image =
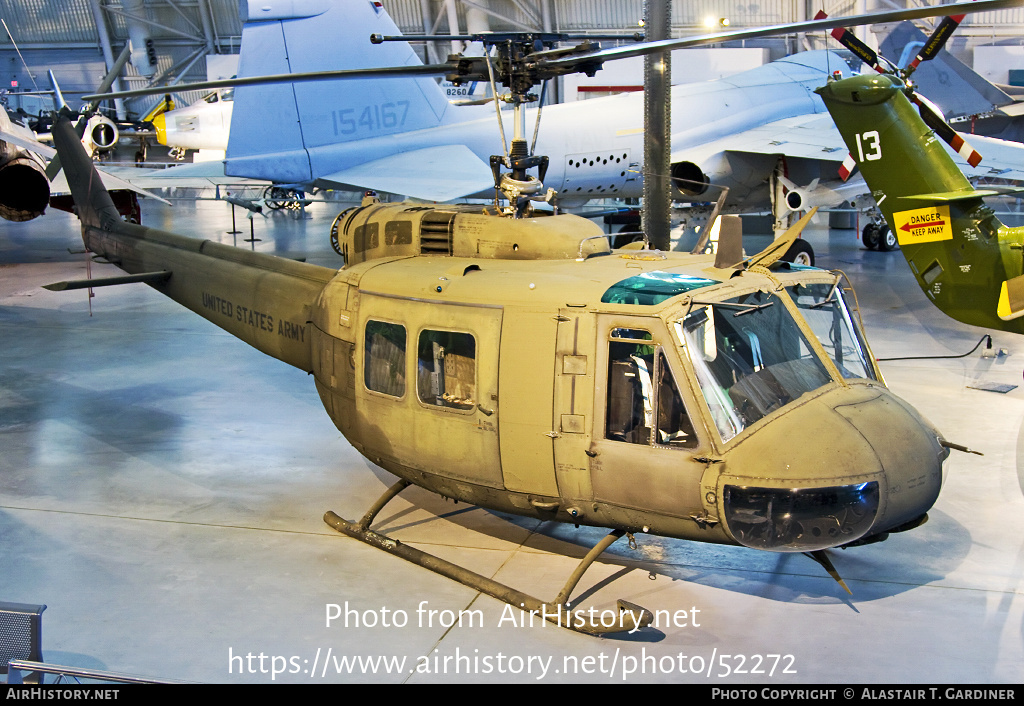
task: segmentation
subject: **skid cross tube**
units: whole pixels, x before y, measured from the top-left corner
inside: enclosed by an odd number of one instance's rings
[[[624,530],[613,530],[587,554],[576,568],[554,601],[545,602],[501,583],[369,529],[370,524],[387,503],[410,485],[409,481],[400,480],[388,489],[358,522],[349,522],[330,510],[325,514],[324,521],[338,531],[514,606],[536,614],[562,627],[588,634],[597,635],[631,631],[648,626],[653,622],[653,614],[646,609],[621,599],[617,601],[617,615],[610,626],[594,616],[592,611],[569,608],[568,598],[587,569],[611,544],[624,534]]]

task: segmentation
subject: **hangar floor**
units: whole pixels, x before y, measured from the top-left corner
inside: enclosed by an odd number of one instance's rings
[[[887,383],[955,441],[982,451],[985,456],[952,453],[945,486],[926,526],[875,545],[831,553],[852,592],[851,597],[807,557],[639,536],[635,552],[621,540],[583,578],[575,600],[607,609],[620,597],[662,613],[660,629],[616,639],[588,637],[538,622],[531,626],[496,600],[336,533],[321,521],[328,508],[350,518],[360,517],[392,479],[356,453],[332,426],[307,375],[262,355],[141,284],[98,290],[90,313],[85,292],[49,293],[39,285],[86,275],[76,219],[56,210],[31,223],[0,226],[0,601],[44,604],[43,646],[46,662],[197,682],[690,682],[713,685],[755,683],[1021,683],[1024,679],[1024,506],[1018,444],[1024,411],[1024,387],[1003,394],[971,387],[984,382],[1020,384],[1024,345],[1018,335],[994,334],[995,344],[1009,356],[884,362]],[[388,506],[376,524],[406,542],[547,599],[553,597],[582,554],[604,533],[531,521],[450,503],[413,487]],[[853,232],[818,227],[809,235],[822,267],[844,269],[855,282],[874,353],[880,357],[959,354],[970,349],[984,332],[952,321],[928,305],[899,253],[863,251]],[[305,222],[283,212],[255,222],[258,250],[309,255],[310,261],[338,266],[326,236],[337,205],[314,204]],[[146,223],[230,243],[231,210],[220,202],[181,202],[172,209],[145,201]],[[328,624],[326,615],[336,604],[344,614]],[[240,213],[241,247],[249,227]],[[93,264],[93,277],[113,269]]]

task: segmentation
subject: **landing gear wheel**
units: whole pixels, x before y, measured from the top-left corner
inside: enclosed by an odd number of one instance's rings
[[[266,188],[263,195],[266,205],[273,210],[280,210],[294,207],[300,199],[300,195],[297,191],[280,187],[272,186]]]
[[[802,266],[814,267],[814,256],[812,247],[806,241],[801,239],[796,239],[783,256],[781,260]]]
[[[867,249],[874,250],[878,248],[879,242],[879,228],[877,224],[872,222],[865,226],[862,232],[862,242]]]
[[[891,230],[888,225],[883,225],[879,227],[878,248],[881,251],[890,251],[898,249],[899,245],[896,236]]]

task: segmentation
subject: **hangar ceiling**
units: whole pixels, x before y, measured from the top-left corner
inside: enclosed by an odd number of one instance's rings
[[[0,0],[0,16],[5,26],[0,34],[0,86],[10,91],[48,90],[46,71],[52,68],[70,103],[75,104],[76,95],[91,92],[130,38],[134,36],[132,62],[126,69],[122,86],[133,89],[156,83],[178,83],[206,79],[208,56],[238,54],[241,31],[237,0]],[[522,29],[564,31],[616,31],[636,28],[643,11],[643,0],[386,0],[384,5],[404,33],[445,32],[457,21],[459,31]],[[918,0],[824,0],[766,0],[752,4],[718,0],[674,0],[672,4],[672,35],[681,37],[727,22],[733,27],[780,23],[809,18],[821,6],[832,16],[923,3]],[[968,16],[949,48],[968,62],[974,45],[1024,42],[1024,9],[1018,9]],[[773,58],[797,50],[824,46],[824,36],[797,36],[763,41],[757,46],[769,46]],[[139,98],[121,108],[136,115],[145,113],[156,100]],[[451,52],[451,42],[420,48],[428,60]],[[196,100],[199,94],[182,93],[179,100]],[[149,70],[145,67],[146,59],[153,61]],[[921,22],[928,30],[931,21]]]

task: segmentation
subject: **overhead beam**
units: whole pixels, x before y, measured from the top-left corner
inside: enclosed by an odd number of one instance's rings
[[[494,11],[482,4],[471,0],[461,0],[464,5],[472,7],[509,24],[525,31],[536,31],[537,26],[530,26],[514,20],[500,13]]]

